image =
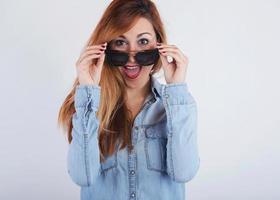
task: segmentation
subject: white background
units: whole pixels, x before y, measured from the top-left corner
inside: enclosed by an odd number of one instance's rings
[[[200,170],[194,179],[186,185],[188,200],[245,200],[254,199],[273,200],[280,199],[279,183],[280,173],[279,141],[280,137],[280,96],[279,92],[280,60],[280,30],[279,26],[280,12],[280,2],[275,0],[237,0],[233,1],[219,0],[175,0],[171,1],[156,1],[164,22],[170,44],[175,44],[185,52],[190,60],[187,78],[190,90],[197,101],[199,110],[199,149],[201,160]],[[75,200],[79,199],[79,187],[73,183],[67,173],[66,165],[67,142],[62,132],[57,126],[57,115],[62,102],[70,90],[75,76],[75,62],[109,1],[90,0],[84,1],[64,0],[56,1],[24,0],[26,1],[0,0],[0,60],[1,72],[0,153],[0,199],[49,200]]]

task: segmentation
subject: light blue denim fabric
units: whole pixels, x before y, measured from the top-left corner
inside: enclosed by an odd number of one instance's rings
[[[196,174],[199,168],[200,162],[200,158],[198,153],[197,136],[197,109],[196,102],[189,91],[186,83],[161,84],[154,76],[151,76],[151,92],[145,101],[141,110],[135,119],[132,134],[132,142],[134,149],[129,155],[127,148],[117,151],[114,155],[107,158],[105,162],[100,164],[97,132],[99,127],[99,121],[96,117],[96,112],[99,107],[101,86],[85,85],[77,85],[74,100],[74,104],[76,111],[72,117],[73,127],[72,134],[73,138],[68,150],[67,161],[68,172],[73,182],[81,187],[80,194],[81,200],[186,200],[185,183],[191,180]]]

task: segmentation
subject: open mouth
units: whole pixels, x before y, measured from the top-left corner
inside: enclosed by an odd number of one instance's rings
[[[141,71],[142,67],[143,66],[136,65],[134,66],[124,66],[123,70],[126,76],[131,79],[134,79],[138,77]]]

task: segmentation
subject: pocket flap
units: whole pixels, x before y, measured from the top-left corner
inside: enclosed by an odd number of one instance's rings
[[[146,128],[145,133],[146,137],[149,138],[164,138],[168,137],[166,135],[166,124],[164,123],[160,123],[158,124],[152,125]]]

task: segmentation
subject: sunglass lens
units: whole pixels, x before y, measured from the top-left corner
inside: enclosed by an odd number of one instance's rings
[[[142,52],[138,52],[135,57],[136,60],[138,64],[142,65],[143,66],[151,65],[156,63],[157,62],[159,58],[159,54],[158,49],[153,49],[151,50],[147,50]]]
[[[105,57],[105,61],[111,66],[122,66],[126,64],[128,60],[128,54],[124,52],[116,51],[118,50],[105,50],[106,55]]]

